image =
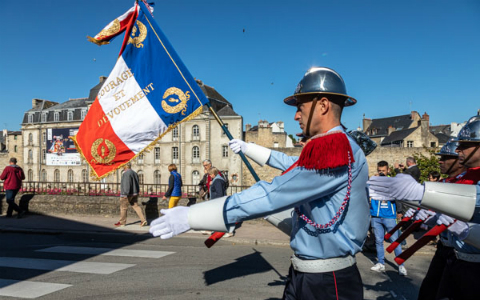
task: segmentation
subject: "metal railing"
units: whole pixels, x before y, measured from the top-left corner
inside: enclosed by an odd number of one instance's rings
[[[94,196],[120,196],[120,183],[85,182],[44,182],[24,181],[20,190],[19,193],[39,194],[50,195],[71,195]],[[140,188],[139,197],[162,197],[168,189],[168,184],[140,184]],[[182,197],[188,198],[198,196],[199,189],[199,185],[182,185]],[[248,186],[229,186],[227,189],[227,195],[231,195],[242,191],[250,187]],[[3,182],[0,182],[0,192],[3,191]]]

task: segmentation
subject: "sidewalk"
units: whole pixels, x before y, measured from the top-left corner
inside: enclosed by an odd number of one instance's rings
[[[51,234],[72,233],[111,234],[117,234],[144,235],[151,236],[148,231],[150,226],[139,227],[140,221],[136,218],[131,218],[125,227],[115,227],[114,225],[118,220],[118,216],[97,216],[57,215],[26,214],[23,219],[17,219],[15,214],[13,218],[6,218],[5,215],[0,216],[0,232],[35,233]],[[222,238],[221,241],[236,244],[289,246],[289,237],[279,230],[262,219],[258,219],[244,222],[241,227],[236,232],[235,236],[228,238]],[[206,240],[208,236],[203,234],[199,231],[192,230],[180,236],[187,238],[196,238]],[[432,255],[437,250],[433,245],[426,245],[415,254],[423,254]],[[407,246],[412,245],[425,232],[421,231],[414,234],[407,238]],[[386,248],[390,243],[384,243]]]
[[[49,215],[34,214],[27,214],[21,219],[17,219],[15,214],[13,218],[6,218],[5,215],[0,216],[0,232],[35,233],[55,234],[66,233],[116,234],[126,234],[149,235],[149,226],[139,227],[140,221],[135,218],[129,219],[127,225],[123,227],[115,227],[114,224],[118,222],[118,217],[106,216]],[[235,236],[228,238],[222,238],[221,241],[240,244],[261,244],[266,245],[289,246],[289,237],[273,226],[262,220],[245,221],[236,232]],[[206,240],[209,235],[204,235],[199,231],[190,230],[181,237],[196,238]]]

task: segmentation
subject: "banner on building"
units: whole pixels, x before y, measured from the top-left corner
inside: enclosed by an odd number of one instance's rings
[[[113,70],[99,91],[95,100],[79,129],[78,134],[72,138],[78,151],[91,167],[93,177],[99,180],[124,165],[147,149],[180,123],[195,117],[202,112],[202,107],[209,101],[180,59],[142,1],[135,3],[140,6],[137,17],[133,14],[128,26],[120,55]]]
[[[62,166],[81,165],[81,160],[80,155],[77,150],[74,143],[69,137],[77,134],[78,128],[51,128],[47,129],[46,152],[46,165],[55,166]]]

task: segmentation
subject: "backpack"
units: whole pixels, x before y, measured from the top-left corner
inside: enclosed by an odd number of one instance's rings
[[[225,174],[221,172],[219,173],[224,180],[225,182],[225,187],[227,190],[229,186],[229,182],[228,178],[224,175]]]

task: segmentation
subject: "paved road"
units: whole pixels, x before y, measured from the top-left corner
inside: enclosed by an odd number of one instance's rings
[[[25,233],[3,232],[0,237],[0,299],[23,299],[27,298],[50,299],[280,299],[286,274],[289,266],[288,258],[291,252],[288,246],[276,245],[237,244],[232,240],[221,241],[209,250],[203,244],[203,239],[199,234],[163,241],[144,234],[98,232],[94,233]],[[386,273],[377,273],[369,270],[373,264],[369,255],[359,254],[357,259],[365,287],[365,299],[414,299],[431,257],[429,254],[418,255],[407,261],[406,266],[409,273],[408,277],[399,277],[393,263],[388,264]],[[391,262],[394,256],[388,256]]]

